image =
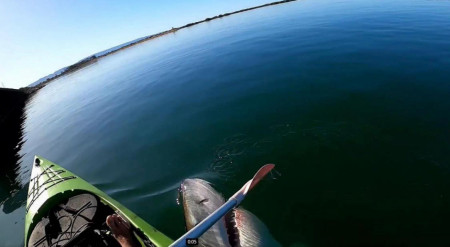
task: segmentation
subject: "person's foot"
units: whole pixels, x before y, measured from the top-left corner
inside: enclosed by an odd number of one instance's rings
[[[111,215],[106,218],[106,223],[111,230],[115,239],[119,242],[122,247],[135,247],[140,246],[132,233],[130,224],[124,220],[119,216],[115,214]]]

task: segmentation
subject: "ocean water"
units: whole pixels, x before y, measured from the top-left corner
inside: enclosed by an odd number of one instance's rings
[[[40,155],[69,169],[116,199],[170,237],[176,238],[184,232],[183,210],[176,202],[178,186],[184,178],[197,177],[210,181],[225,197],[229,197],[248,180],[259,167],[267,163],[276,163],[276,170],[249,195],[242,205],[263,220],[277,240],[284,246],[450,246],[450,56],[450,1],[441,0],[357,1],[306,0],[247,12],[199,25],[129,48],[52,82],[36,94],[26,105],[22,146],[13,184],[2,186],[0,213],[0,246],[23,246],[24,217],[27,187],[33,155]]]

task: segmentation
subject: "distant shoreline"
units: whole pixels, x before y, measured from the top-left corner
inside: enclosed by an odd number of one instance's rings
[[[36,92],[40,89],[44,87],[50,82],[62,76],[69,74],[97,61],[99,59],[135,45],[139,44],[152,39],[158,38],[165,35],[176,32],[179,30],[210,21],[224,17],[265,7],[275,5],[296,1],[297,0],[284,0],[265,4],[236,11],[222,14],[212,17],[206,18],[203,20],[186,24],[186,25],[180,27],[176,27],[159,33],[147,36],[140,38],[109,49],[95,54],[84,59],[78,62],[55,72],[54,73],[42,78],[26,87],[18,89],[28,94],[32,94]]]

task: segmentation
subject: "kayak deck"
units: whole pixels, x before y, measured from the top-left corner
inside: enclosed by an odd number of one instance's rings
[[[52,237],[53,233],[53,239],[66,239],[68,235],[64,230],[65,224],[54,220],[60,218],[66,221],[76,222],[71,225],[70,236],[76,239],[71,242],[69,240],[64,242],[70,246],[77,241],[83,240],[83,236],[91,236],[87,229],[89,228],[91,232],[95,230],[106,232],[104,221],[107,215],[114,213],[121,215],[131,225],[135,235],[143,246],[167,246],[171,244],[172,240],[157,230],[128,209],[95,187],[69,171],[43,158],[36,156],[32,171],[27,200],[25,226],[25,246],[49,246],[52,240],[42,239],[43,236]],[[96,214],[92,215],[85,215],[86,209],[79,211],[86,204],[92,205],[96,204],[95,208]],[[73,234],[73,226],[75,223],[83,225],[79,220],[87,220],[86,226]],[[30,240],[32,235],[34,243],[41,243],[44,245],[32,245]],[[58,230],[60,234],[65,234],[65,238],[55,235]],[[43,230],[47,230],[49,234],[35,233]],[[70,218],[71,215],[82,216],[77,218]],[[105,246],[114,246],[113,241]],[[60,228],[54,226],[59,224]],[[73,206],[67,206],[68,203]]]
[[[61,246],[100,246],[98,247],[110,246],[121,247],[111,234],[105,223],[107,216],[115,213],[111,208],[99,202],[99,198],[92,194],[85,193],[73,196],[53,206],[47,213],[35,226],[28,241],[28,246],[38,247]]]

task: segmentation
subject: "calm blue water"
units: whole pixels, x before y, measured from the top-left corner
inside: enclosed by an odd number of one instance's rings
[[[24,208],[32,158],[38,154],[67,168],[106,192],[173,239],[185,232],[182,208],[176,204],[177,188],[185,177],[198,177],[208,180],[228,198],[263,164],[276,163],[277,171],[251,194],[242,205],[265,222],[276,239],[285,246],[359,246],[363,245],[450,246],[450,157],[450,1],[310,1],[306,0],[245,13],[206,23],[127,49],[53,82],[40,91],[27,105],[21,163],[17,179],[24,188],[10,191],[9,199],[1,205],[0,245],[17,246],[23,244]]]

